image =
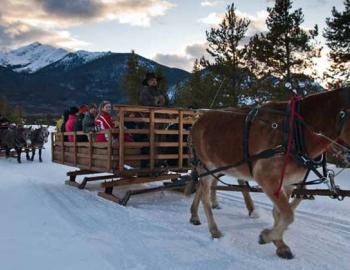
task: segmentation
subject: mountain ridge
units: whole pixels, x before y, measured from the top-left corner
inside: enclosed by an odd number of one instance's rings
[[[121,82],[123,76],[127,70],[127,61],[131,53],[95,52],[81,51],[71,52],[65,51],[59,58],[55,52],[60,48],[48,47],[39,43],[34,43],[4,54],[7,55],[12,55],[12,57],[7,57],[8,62],[4,65],[0,53],[0,96],[5,96],[8,101],[13,105],[19,105],[23,107],[27,113],[32,114],[43,113],[58,114],[68,107],[92,102],[97,103],[102,100],[107,99],[115,103],[127,103],[126,95],[123,91]],[[176,68],[171,68],[146,58],[142,56],[138,56],[141,64],[150,70],[161,69],[170,89],[190,76],[189,72]],[[41,57],[38,53],[41,49],[47,53]]]

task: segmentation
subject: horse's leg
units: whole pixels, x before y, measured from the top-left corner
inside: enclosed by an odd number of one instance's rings
[[[39,148],[39,161],[42,162],[43,161],[42,158],[42,150],[43,149]]]
[[[36,150],[34,146],[32,149],[31,161],[34,161],[35,154]]]
[[[201,224],[200,219],[198,213],[198,211],[200,200],[202,189],[200,184],[198,184],[196,190],[195,194],[191,207],[191,214],[190,223],[191,223],[195,225],[199,225]]]
[[[5,152],[6,158],[9,158],[10,154],[10,149],[7,147],[5,147]]]
[[[211,189],[211,205],[213,209],[219,209],[221,208],[217,200],[217,193],[215,189]],[[218,180],[214,178],[212,182],[212,187],[216,187],[217,185]]]
[[[248,211],[248,215],[252,217],[255,216],[257,215],[253,213],[256,213],[254,203],[251,197],[249,192],[245,191],[242,192],[242,193],[246,207]],[[238,184],[241,185],[245,185],[248,183],[244,180],[240,179],[238,179]]]
[[[17,162],[20,163],[21,163],[21,154],[22,150],[21,147],[15,147],[15,148],[17,155]]]
[[[219,238],[223,235],[222,234],[218,228],[216,223],[214,219],[213,213],[211,207],[211,193],[212,179],[209,178],[211,177],[204,177],[200,180],[199,184],[201,187],[201,196],[200,196],[207,219],[208,223],[209,230],[213,238]]]
[[[295,210],[299,205],[303,199],[301,198],[296,197],[289,203],[292,210],[295,211]],[[274,221],[274,227],[277,223],[279,218],[279,212],[276,206],[274,205],[272,213],[273,213]],[[290,197],[294,189],[294,187],[289,187],[291,188],[286,187],[288,188],[285,188],[286,193],[288,197],[288,200],[290,200]]]
[[[29,162],[30,158],[29,153],[29,149],[27,146],[25,149],[26,157],[26,158]]]
[[[272,229],[265,229],[260,233],[259,243],[262,244],[273,242],[277,248],[276,253],[279,257],[288,259],[292,259],[293,255],[290,249],[287,244],[283,241],[283,233],[287,228],[294,220],[294,214],[293,210],[288,201],[288,195],[283,191],[278,197],[274,193],[275,184],[271,186],[274,188],[261,186],[264,191],[274,203],[274,211],[275,223]]]

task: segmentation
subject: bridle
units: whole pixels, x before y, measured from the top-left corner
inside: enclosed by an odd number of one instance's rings
[[[348,121],[350,118],[350,110],[348,109],[343,109],[338,113],[337,126],[337,133],[340,135],[345,125],[346,121]]]

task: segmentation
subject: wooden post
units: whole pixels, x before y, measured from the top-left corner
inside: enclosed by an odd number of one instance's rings
[[[120,108],[119,115],[119,153],[119,170],[120,172],[124,170],[124,109],[122,108]]]
[[[92,167],[92,155],[93,151],[92,146],[93,144],[92,139],[92,135],[91,131],[88,135],[89,146],[88,146],[89,148],[88,149],[89,153],[88,151],[89,157],[89,169],[93,168]]]
[[[64,132],[59,133],[61,134],[61,161],[63,165],[64,162]]]
[[[179,149],[178,155],[179,153],[178,165],[179,169],[182,169],[183,165],[183,111],[180,110],[179,113],[179,137],[178,139],[179,147],[178,151]]]
[[[150,109],[150,117],[149,130],[150,136],[149,136],[150,154],[150,168],[151,170],[154,169],[155,165],[155,158],[154,160],[155,154],[155,114],[154,109]]]
[[[76,166],[77,162],[77,136],[76,131],[74,131],[73,136],[73,144],[74,150],[73,148],[74,152],[74,163]]]
[[[109,171],[111,170],[111,166],[112,150],[112,145],[113,137],[112,137],[113,135],[111,130],[109,128],[108,133],[108,140],[107,157],[107,170]]]
[[[51,161],[54,161],[54,134],[52,131],[50,135],[51,137]]]

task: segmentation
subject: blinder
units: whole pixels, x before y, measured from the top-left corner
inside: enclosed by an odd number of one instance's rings
[[[349,119],[350,115],[350,111],[345,109],[343,109],[338,113],[337,122],[337,130],[338,134],[342,131],[347,120]]]

